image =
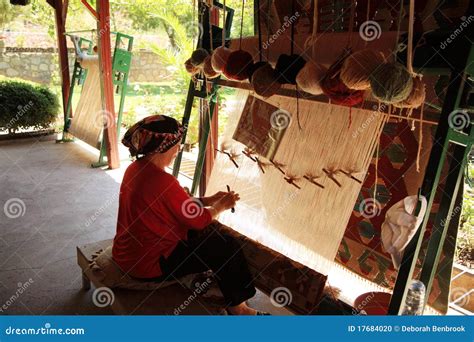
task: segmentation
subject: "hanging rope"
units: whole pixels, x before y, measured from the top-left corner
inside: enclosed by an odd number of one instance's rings
[[[243,28],[243,22],[245,7],[245,0],[242,0],[241,20],[240,30],[240,34],[239,49],[243,48],[242,47]]]
[[[300,123],[299,106],[299,91],[297,83],[295,88],[296,92],[296,111],[298,128],[302,131],[301,121]],[[292,20],[290,35],[291,38],[290,55],[294,55],[294,48],[295,32],[294,27],[296,20]],[[291,16],[295,16],[295,1],[297,0],[292,0],[291,9]]]

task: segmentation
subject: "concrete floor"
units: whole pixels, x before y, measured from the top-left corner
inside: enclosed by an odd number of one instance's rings
[[[0,314],[113,314],[109,308],[100,308],[94,305],[91,298],[92,291],[81,291],[81,272],[76,262],[76,246],[114,237],[118,202],[117,196],[123,172],[128,163],[122,163],[122,169],[110,171],[89,168],[90,163],[97,160],[97,156],[75,143],[55,144],[52,136],[42,138],[0,142],[0,218]],[[289,314],[286,310],[273,307],[265,295],[259,293],[250,303],[254,307],[277,314]]]

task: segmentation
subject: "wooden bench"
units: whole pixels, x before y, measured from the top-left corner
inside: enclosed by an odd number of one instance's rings
[[[190,290],[177,283],[155,290],[133,290],[116,288],[110,289],[113,293],[113,300],[110,306],[115,314],[124,315],[173,315],[177,314],[192,315],[214,315],[221,314],[222,310],[222,303],[210,300],[201,296],[197,296]],[[88,291],[91,287],[91,282],[96,289],[100,288],[104,286],[97,278],[92,271],[90,264],[92,260],[92,255],[101,249],[105,249],[112,244],[112,240],[105,240],[77,247],[77,261],[82,270],[82,286],[83,290]]]

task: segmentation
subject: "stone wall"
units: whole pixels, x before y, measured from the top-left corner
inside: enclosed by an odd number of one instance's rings
[[[57,53],[54,48],[42,49],[24,49],[4,47],[0,49],[0,75],[19,78],[44,84],[49,84],[53,75],[58,71]],[[159,61],[157,55],[149,51],[144,50],[140,50],[133,53],[132,64],[129,80],[130,83],[137,82],[156,82],[162,80],[167,77],[167,73],[166,69]],[[72,51],[69,55],[70,72],[72,73],[74,61],[74,55]]]

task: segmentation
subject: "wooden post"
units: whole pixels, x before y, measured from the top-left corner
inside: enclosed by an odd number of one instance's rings
[[[199,188],[200,188],[200,195],[204,196],[205,191],[210,178],[211,173],[216,155],[215,149],[219,148],[218,143],[218,103],[214,107],[214,111],[210,125],[210,135],[207,144],[205,160],[203,167],[202,175]],[[210,21],[211,25],[219,25],[219,12],[217,8],[212,8],[210,14]],[[211,88],[211,84],[207,83],[206,86]],[[211,140],[212,142],[214,146],[211,145]],[[210,106],[209,102],[208,104],[209,108]],[[206,112],[204,115],[208,115]]]
[[[116,117],[114,107],[114,92],[112,80],[112,63],[110,33],[110,17],[109,0],[97,0],[96,8],[98,17],[97,25],[98,47],[99,63],[101,75],[100,80],[101,86],[102,106],[105,123],[104,128],[104,136],[105,140],[108,165],[110,169],[114,169],[120,166],[118,151],[117,132],[115,121]]]
[[[65,25],[67,13],[67,7],[68,1],[66,0],[63,5],[63,0],[51,0],[47,2],[53,7],[55,11],[56,31],[58,48],[59,62],[61,81],[62,92],[63,114],[66,121],[67,115],[67,101],[69,96],[70,84],[70,77],[68,59],[67,46],[65,32]],[[72,116],[72,110],[71,112],[71,118]]]

